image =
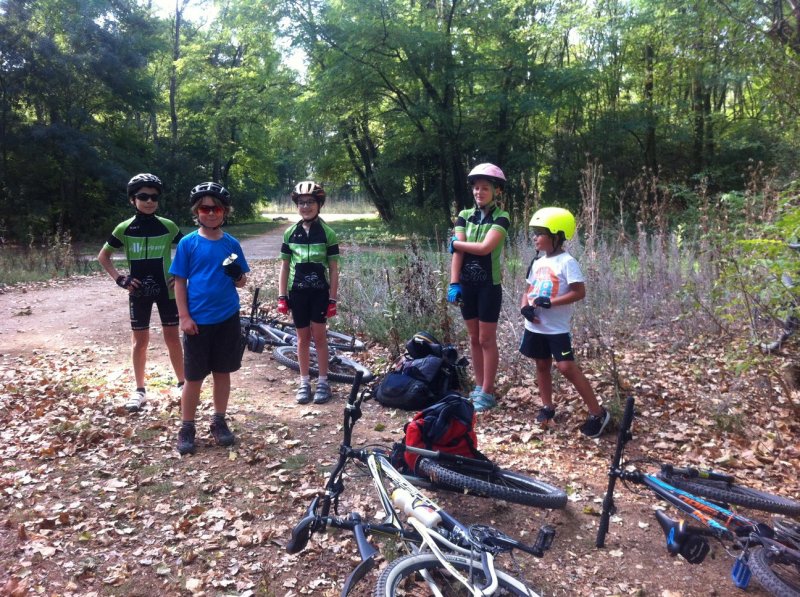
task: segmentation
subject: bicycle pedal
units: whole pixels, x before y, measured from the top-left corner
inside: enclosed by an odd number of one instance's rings
[[[748,587],[751,577],[751,571],[746,559],[746,552],[736,559],[732,568],[731,575],[733,581],[736,586],[741,589],[745,589]]]

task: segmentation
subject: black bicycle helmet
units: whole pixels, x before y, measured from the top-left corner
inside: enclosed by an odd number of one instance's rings
[[[430,333],[426,331],[421,331],[416,333],[406,344],[406,351],[412,359],[417,359],[432,355],[442,357],[442,347],[438,340]]]
[[[129,197],[136,193],[141,188],[147,186],[155,188],[161,193],[163,189],[162,181],[155,175],[148,173],[140,173],[131,178],[127,185],[127,193]]]
[[[206,182],[196,185],[190,192],[190,205],[192,206],[204,196],[209,195],[213,196],[220,200],[225,206],[230,206],[231,203],[230,194],[226,188],[215,182]]]
[[[292,201],[297,203],[300,195],[310,195],[317,201],[320,207],[322,207],[326,200],[326,193],[322,186],[315,182],[310,180],[299,182],[296,186],[295,186],[291,194]]]

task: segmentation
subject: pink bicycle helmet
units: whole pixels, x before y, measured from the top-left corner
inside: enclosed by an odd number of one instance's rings
[[[482,163],[475,166],[468,175],[467,179],[469,184],[473,184],[476,179],[487,179],[493,184],[501,189],[504,188],[506,181],[505,175],[501,169],[493,164],[489,163]]]

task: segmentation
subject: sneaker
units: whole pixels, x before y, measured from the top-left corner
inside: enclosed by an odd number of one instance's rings
[[[217,444],[224,447],[232,446],[235,442],[235,436],[230,430],[224,418],[217,418],[215,417],[210,426],[210,431]]]
[[[131,393],[125,405],[126,410],[129,412],[137,412],[141,410],[146,401],[146,396],[144,391],[136,390]]]
[[[585,422],[580,428],[581,433],[592,439],[600,437],[611,419],[610,413],[603,407],[603,412],[599,415],[590,415]]]
[[[537,423],[543,426],[548,426],[552,421],[555,415],[555,409],[552,407],[543,406],[538,412],[535,419]]]
[[[471,402],[475,402],[475,400],[479,397],[482,392],[482,388],[481,386],[477,386],[469,393],[468,398]]]
[[[195,453],[196,448],[195,443],[195,433],[196,431],[194,426],[182,426],[179,431],[178,437],[177,448],[178,452],[182,455]]]
[[[301,383],[296,392],[296,400],[298,404],[306,404],[311,402],[312,398],[311,385],[307,382]]]
[[[313,402],[316,404],[322,404],[326,403],[332,399],[332,394],[329,383],[326,381],[320,382],[317,385],[316,391],[313,398]]]
[[[475,412],[484,412],[497,406],[497,403],[495,398],[492,394],[488,394],[481,391],[473,400],[474,408]]]

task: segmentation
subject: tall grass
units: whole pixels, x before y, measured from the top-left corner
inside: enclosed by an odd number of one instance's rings
[[[50,236],[39,239],[30,236],[27,245],[13,245],[2,242],[2,222],[0,222],[0,285],[21,283],[35,281],[43,281],[61,277],[68,277],[75,274],[86,274],[97,269],[96,265],[75,253],[70,233],[59,228]]]

